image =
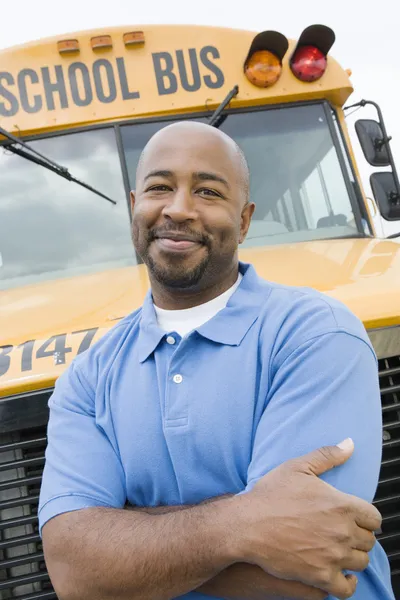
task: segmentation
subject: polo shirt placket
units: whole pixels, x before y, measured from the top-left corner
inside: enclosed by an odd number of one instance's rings
[[[190,362],[189,339],[181,339],[174,348],[174,352],[171,356],[167,372],[165,391],[165,419],[164,424],[165,430],[172,428],[181,428],[187,426],[189,415],[189,392],[190,388],[193,383],[190,379]],[[169,334],[176,336],[177,334]]]

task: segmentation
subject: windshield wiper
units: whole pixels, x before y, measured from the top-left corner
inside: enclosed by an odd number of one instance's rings
[[[400,237],[400,232],[394,234],[392,234],[386,237],[385,239],[392,239],[398,237]]]
[[[228,94],[215,111],[211,116],[208,123],[210,125],[217,128],[222,124],[225,119],[227,115],[222,115],[222,113],[227,106],[234,97],[238,94],[239,90],[238,84],[234,86],[234,87]]]
[[[116,202],[101,192],[97,190],[88,184],[76,178],[69,172],[67,168],[62,166],[48,158],[20,139],[0,127],[0,134],[12,142],[12,143],[3,145],[3,147],[15,154],[49,170],[64,178],[81,186],[115,205]],[[23,148],[15,147],[14,144],[17,144]]]

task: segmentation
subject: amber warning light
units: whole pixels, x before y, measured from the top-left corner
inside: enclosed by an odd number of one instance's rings
[[[267,87],[274,84],[279,79],[282,69],[280,61],[273,53],[265,50],[261,50],[254,53],[248,61],[245,67],[245,73],[250,82],[260,87]]]
[[[267,31],[259,34],[255,37],[252,43],[244,65],[244,72],[248,80],[254,85],[258,87],[269,87],[276,83],[280,76],[282,71],[282,60],[288,48],[288,40],[281,34],[274,31]]]

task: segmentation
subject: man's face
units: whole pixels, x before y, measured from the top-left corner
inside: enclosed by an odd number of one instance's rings
[[[132,210],[133,214],[132,233],[136,250],[149,269],[150,276],[166,287],[181,289],[205,287],[219,281],[237,259],[237,249],[247,233],[254,205],[246,204],[247,194],[244,167],[234,145],[213,128],[183,123],[165,129],[149,143],[138,171],[136,195],[132,195]]]

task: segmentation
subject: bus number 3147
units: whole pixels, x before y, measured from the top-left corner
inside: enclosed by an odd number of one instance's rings
[[[35,345],[37,344],[37,340],[29,340],[17,346],[10,345],[0,346],[0,376],[5,375],[10,367],[12,356],[17,349],[21,350],[21,359],[20,368],[21,372],[31,371]],[[49,357],[53,357],[55,365],[62,365],[66,363],[66,355],[73,352],[73,347],[67,345],[67,334],[59,334],[51,337],[40,345],[35,354],[36,359]],[[83,336],[77,349],[76,354],[80,354],[89,348],[99,328],[92,328],[92,329],[73,332],[72,335],[82,334]]]

